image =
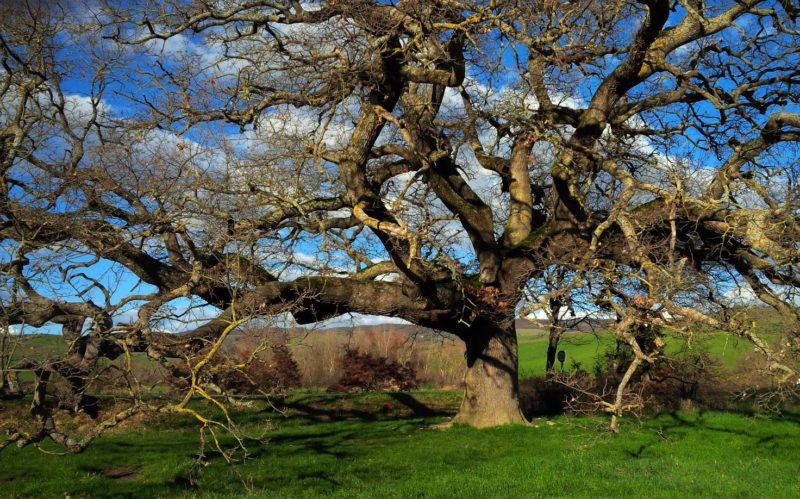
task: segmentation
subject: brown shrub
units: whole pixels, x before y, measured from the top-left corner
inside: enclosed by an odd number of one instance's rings
[[[201,383],[212,385],[225,392],[241,394],[255,394],[263,392],[284,392],[288,389],[301,387],[301,375],[299,367],[288,347],[282,343],[270,347],[270,355],[262,353],[253,356],[242,350],[234,350],[226,355],[218,354],[210,360],[201,373]],[[184,378],[190,375],[185,365],[179,368],[178,378],[173,380],[173,384],[179,389],[187,386]]]
[[[727,410],[753,407],[754,403],[747,403],[748,397],[754,401],[764,400],[761,394],[772,394],[777,392],[759,388],[754,373],[748,371],[748,376],[740,374],[730,377],[721,377],[722,368],[718,360],[707,353],[700,352],[659,359],[656,364],[643,366],[634,376],[623,394],[623,404],[635,413],[650,413],[693,408],[715,410]],[[547,377],[533,377],[521,381],[521,403],[525,413],[531,415],[551,415],[559,413],[596,413],[605,411],[604,402],[612,402],[626,364],[625,360],[617,354],[602,367],[597,368],[594,377],[583,371],[560,373]],[[781,402],[791,397],[783,396]],[[770,396],[770,401],[778,399]]]
[[[357,348],[347,347],[341,359],[342,376],[337,383],[329,387],[329,391],[340,391],[344,392],[377,390],[384,391],[400,391],[413,389],[418,386],[415,370],[408,363],[403,365],[392,361],[383,356],[377,356],[367,353],[362,353]]]
[[[728,409],[733,397],[731,385],[719,376],[720,364],[706,352],[700,353],[661,359],[639,382],[646,399],[648,410],[652,412],[694,408],[713,409]]]
[[[301,375],[299,367],[288,347],[284,344],[271,346],[271,358],[263,385],[275,390],[282,392],[288,389],[301,387]]]
[[[520,380],[520,405],[523,412],[527,417],[538,416],[550,416],[563,413],[578,413],[582,414],[598,412],[600,408],[597,402],[602,399],[605,388],[598,385],[597,381],[583,369],[568,373],[558,373],[547,376],[534,376]]]

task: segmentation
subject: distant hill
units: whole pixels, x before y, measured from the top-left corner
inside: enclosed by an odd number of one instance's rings
[[[346,344],[349,337],[356,338],[363,338],[367,336],[378,336],[388,334],[399,334],[410,337],[414,337],[414,341],[430,341],[439,340],[443,337],[454,338],[452,335],[427,328],[409,324],[386,323],[371,325],[358,325],[346,327],[311,328],[298,327],[282,328],[251,328],[232,332],[223,346],[229,349],[235,345],[239,348],[253,348],[267,340],[270,344],[285,343],[303,344],[306,337],[313,337],[317,339],[330,338],[340,344]]]
[[[369,332],[380,333],[399,332],[409,334],[414,334],[435,333],[435,331],[428,328],[409,324],[385,323],[383,324],[346,326],[320,328],[308,327],[298,327],[280,328],[276,327],[256,328],[249,328],[232,332],[229,337],[234,339],[249,336],[260,336],[285,335],[291,337],[302,336],[312,334],[339,335],[346,335],[354,333],[365,333]]]
[[[309,335],[320,335],[345,337],[389,333],[399,333],[411,336],[415,335],[420,339],[431,338],[429,339],[439,338],[443,335],[452,339],[452,335],[427,328],[409,324],[384,323],[371,325],[361,325],[319,328],[292,327],[288,328],[253,328],[232,332],[226,343],[232,344],[242,341],[257,343],[262,340],[269,338],[275,341],[295,341]],[[548,321],[536,319],[518,318],[515,322],[516,330],[520,330],[546,332],[549,325]],[[610,321],[587,319],[579,322],[575,321],[571,330],[584,331],[607,329]]]
[[[592,331],[608,329],[612,320],[604,319],[578,318],[565,321],[567,329],[575,331]],[[528,330],[541,330],[546,331],[549,327],[549,321],[542,319],[517,318],[515,322],[518,331],[523,329]]]

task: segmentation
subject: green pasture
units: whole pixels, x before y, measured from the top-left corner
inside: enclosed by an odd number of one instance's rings
[[[706,352],[718,360],[722,369],[730,371],[736,367],[737,363],[747,354],[753,351],[753,346],[747,341],[727,333],[719,332],[703,332],[688,337],[684,335],[666,334],[664,338],[666,344],[664,352],[668,355],[676,355],[690,353]],[[559,350],[564,350],[566,354],[565,371],[579,367],[591,373],[604,354],[616,348],[616,340],[613,331],[603,330],[595,332],[565,332],[559,343]],[[521,377],[544,374],[548,339],[546,331],[526,329],[518,331],[519,341],[519,365]],[[774,336],[770,333],[765,333],[764,337],[768,340]]]
[[[788,415],[782,418],[718,412],[685,412],[665,414],[642,420],[624,419],[620,435],[606,433],[604,418],[567,416],[534,420],[531,426],[515,426],[481,430],[464,427],[437,429],[432,424],[444,422],[458,404],[459,392],[428,391],[396,394],[335,395],[297,394],[275,404],[284,412],[279,414],[262,402],[235,414],[249,454],[236,453],[236,463],[227,463],[220,454],[208,448],[204,465],[197,465],[198,425],[188,416],[167,416],[119,429],[102,437],[80,455],[64,456],[52,454],[53,445],[0,451],[0,497],[364,497],[389,498],[430,497],[455,498],[474,497],[800,497],[800,419]],[[233,439],[221,433],[222,444],[230,446]]]

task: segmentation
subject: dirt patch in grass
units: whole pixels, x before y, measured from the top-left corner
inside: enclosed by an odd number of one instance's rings
[[[134,481],[139,479],[139,473],[140,467],[119,466],[117,467],[109,468],[102,471],[101,475],[112,480],[129,481]]]

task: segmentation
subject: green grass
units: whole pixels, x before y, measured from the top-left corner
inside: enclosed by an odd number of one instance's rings
[[[720,361],[724,369],[731,371],[744,356],[753,351],[753,346],[745,340],[724,332],[708,332],[695,334],[691,340],[667,333],[665,337],[666,344],[665,351],[666,355],[674,355],[680,352],[707,352]],[[594,332],[565,332],[559,343],[559,350],[565,350],[567,357],[564,368],[571,369],[579,366],[591,373],[597,363],[605,353],[615,348],[616,340],[612,331],[605,330]],[[524,329],[518,331],[519,345],[519,359],[520,377],[526,377],[544,374],[548,337],[546,331],[538,330]],[[776,335],[770,332],[761,333],[768,341],[777,339]]]
[[[745,340],[723,332],[706,332],[697,334],[689,341],[685,338],[666,334],[666,354],[675,354],[682,351],[705,351],[720,360],[726,370],[733,370],[744,355],[753,351],[752,345]],[[601,330],[596,332],[567,332],[563,334],[559,346],[559,350],[565,350],[567,357],[564,368],[568,370],[579,367],[593,373],[595,366],[605,353],[614,349],[616,343],[613,331]],[[527,377],[544,374],[548,337],[544,330],[532,329],[518,329],[520,377]],[[33,334],[23,337],[14,357],[19,358],[24,356],[39,359],[63,352],[64,346],[60,335]],[[769,340],[774,340],[778,337],[774,333],[782,327],[780,318],[766,310],[758,308],[748,312],[758,324],[757,332]],[[133,361],[138,365],[148,365],[149,361],[143,354],[133,354]],[[30,375],[26,373],[23,379],[27,381]]]
[[[577,364],[582,368],[592,372],[597,359],[608,350],[614,348],[615,342],[613,333],[608,331],[602,331],[595,334],[588,332],[567,332],[563,334],[559,343],[559,350],[565,350],[567,357],[564,368],[569,369]],[[520,377],[526,377],[544,374],[548,339],[547,333],[539,330],[519,330],[518,334],[519,342],[519,359]]]
[[[66,349],[61,336],[53,334],[28,334],[18,337],[12,337],[9,343],[9,347],[13,345],[14,359],[29,358],[35,360],[40,360],[50,356],[62,354]]]
[[[723,332],[713,332],[695,335],[690,342],[684,338],[666,337],[667,344],[665,350],[667,355],[675,354],[681,351],[692,352],[705,352],[709,353],[719,360],[725,369],[732,370],[745,355],[754,351],[753,345],[745,339]],[[773,335],[765,334],[764,336],[768,341],[777,339]]]
[[[442,416],[418,417],[404,409],[410,403],[441,409],[457,403],[459,393],[431,391],[397,395],[330,396],[319,394],[298,394],[287,400],[292,409],[288,418],[256,407],[237,414],[251,458],[232,466],[213,454],[205,468],[192,468],[199,438],[190,418],[171,416],[138,427],[119,430],[96,441],[85,453],[75,456],[48,455],[33,448],[8,448],[0,453],[0,497],[74,497],[240,497],[246,495],[270,497],[552,497],[798,497],[800,493],[800,420],[724,413],[669,413],[638,422],[625,419],[622,433],[616,436],[603,432],[604,418],[559,417],[551,420],[536,420],[533,425],[479,430],[463,427],[435,431],[429,425],[443,420]],[[136,474],[118,479],[107,477],[108,471],[127,467]]]

